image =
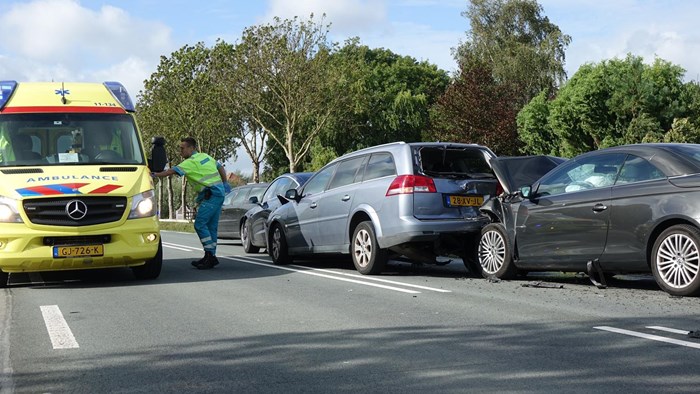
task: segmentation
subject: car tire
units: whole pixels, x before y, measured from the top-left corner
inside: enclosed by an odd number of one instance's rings
[[[162,244],[159,240],[158,250],[154,258],[146,261],[144,265],[132,267],[132,271],[135,278],[141,280],[149,280],[156,279],[160,274],[162,267],[163,255]]]
[[[365,221],[358,224],[354,230],[350,250],[354,265],[357,271],[365,275],[375,275],[381,273],[385,266],[388,260],[388,251],[379,247],[374,229],[371,221]]]
[[[674,296],[697,296],[700,292],[700,230],[690,225],[676,225],[664,230],[655,241],[651,256],[651,266],[654,278],[661,289]]]
[[[241,225],[240,229],[240,233],[241,241],[243,248],[246,253],[257,253],[261,250],[259,247],[252,245],[252,241],[250,237],[247,221],[244,221]]]
[[[509,239],[504,225],[500,223],[492,223],[487,225],[482,229],[478,249],[478,260],[482,276],[486,278],[495,277],[501,279],[511,279],[515,277],[517,273],[517,269],[513,263],[511,253],[511,243]]]
[[[274,265],[285,265],[291,263],[293,259],[289,256],[286,238],[283,229],[279,224],[273,224],[269,233],[270,235],[268,252]]]

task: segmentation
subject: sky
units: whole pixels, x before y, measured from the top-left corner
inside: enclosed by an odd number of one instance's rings
[[[325,14],[325,21],[331,23],[329,39],[341,43],[349,37],[359,37],[361,43],[373,48],[386,48],[396,53],[432,63],[451,73],[457,68],[451,51],[465,39],[470,24],[462,14],[468,7],[468,0],[206,0],[197,2],[190,0],[40,0],[24,1],[0,0],[0,80],[35,81],[121,81],[136,100],[144,82],[156,69],[161,56],[167,56],[181,47],[201,42],[211,47],[219,38],[231,43],[238,42],[245,27],[271,22],[275,16],[282,18],[307,17],[313,13],[316,19]],[[566,51],[566,70],[570,78],[582,64],[614,58],[624,58],[629,53],[642,57],[650,64],[656,56],[686,69],[686,80],[700,80],[700,31],[697,27],[700,10],[700,0],[539,0],[545,16],[573,39]],[[252,168],[246,154],[240,151],[238,161],[227,163],[226,168],[249,174]]]

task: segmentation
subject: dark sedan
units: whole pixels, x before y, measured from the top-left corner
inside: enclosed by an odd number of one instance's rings
[[[249,184],[241,186],[235,188],[229,193],[225,197],[218,226],[218,238],[223,239],[239,239],[242,228],[243,219],[246,212],[257,205],[249,201],[252,196],[260,199],[268,184],[266,183],[257,183],[255,184]]]
[[[673,295],[684,296],[699,295],[700,288],[700,144],[636,144],[604,149],[583,154],[556,167],[530,186],[508,175],[516,168],[521,169],[527,164],[497,158],[492,164],[505,192],[482,207],[482,211],[490,215],[493,222],[483,228],[479,246],[479,260],[482,273],[485,277],[511,278],[519,272],[536,271],[588,272],[594,283],[605,285],[604,276],[620,273],[652,272],[657,283],[665,291]]]
[[[254,206],[244,216],[241,225],[241,242],[246,253],[257,253],[262,248],[266,248],[266,231],[265,224],[270,213],[275,209],[281,205],[278,195],[283,196],[288,189],[293,189],[302,185],[310,178],[313,173],[286,173],[274,179],[267,187],[261,198],[250,198],[249,201]]]

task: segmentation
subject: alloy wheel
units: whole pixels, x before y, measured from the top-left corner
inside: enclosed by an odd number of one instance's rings
[[[659,276],[667,286],[674,288],[683,288],[691,284],[700,271],[700,258],[698,246],[691,237],[681,233],[674,233],[665,238],[659,247],[655,257]]]
[[[371,258],[372,252],[372,241],[370,235],[366,230],[362,229],[357,234],[354,241],[354,245],[353,250],[357,263],[362,267],[366,267],[369,263]]]
[[[501,234],[497,231],[488,231],[482,235],[479,245],[479,262],[483,270],[486,274],[493,275],[500,270],[505,262],[506,252],[506,247],[505,242]]]

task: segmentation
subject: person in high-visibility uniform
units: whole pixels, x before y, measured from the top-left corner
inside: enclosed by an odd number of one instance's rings
[[[164,177],[172,175],[185,176],[193,185],[198,194],[196,198],[198,205],[194,226],[202,244],[205,254],[203,258],[197,261],[193,261],[192,265],[199,269],[210,269],[219,263],[216,255],[218,222],[225,195],[231,190],[227,181],[225,169],[210,156],[204,153],[197,152],[197,144],[194,138],[189,137],[181,139],[180,146],[180,153],[184,160],[177,166],[152,174],[156,177]]]

